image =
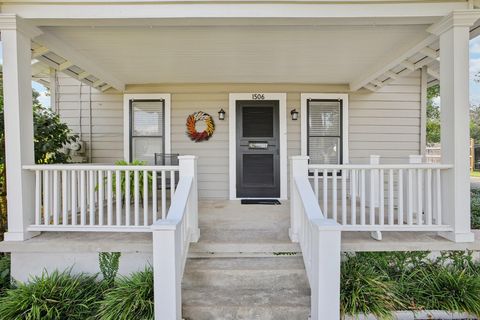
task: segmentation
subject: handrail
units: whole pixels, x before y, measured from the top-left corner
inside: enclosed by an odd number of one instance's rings
[[[311,221],[318,220],[324,220],[325,218],[321,210],[315,195],[311,189],[311,186],[309,182],[306,178],[306,176],[294,176],[295,183],[300,197],[302,201],[303,206],[305,213]]]
[[[453,165],[447,164],[374,164],[376,165],[368,164],[352,164],[334,165],[320,164],[322,165],[316,164],[309,164],[308,169],[329,170],[333,170],[364,169],[386,169],[384,170],[393,169],[449,169],[453,168]]]
[[[71,169],[80,170],[114,170],[143,171],[158,171],[162,170],[169,171],[179,171],[179,165],[169,166],[163,166],[141,165],[122,165],[90,164],[36,164],[34,165],[24,165],[22,168],[26,170],[67,170]]]
[[[182,221],[184,215],[193,181],[193,177],[182,177],[177,187],[176,192],[174,196],[166,219],[160,219],[154,222],[152,226],[152,230],[174,230]]]

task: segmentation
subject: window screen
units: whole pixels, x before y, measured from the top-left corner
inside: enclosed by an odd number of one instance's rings
[[[164,153],[164,127],[165,123],[164,118],[164,100],[131,100],[130,103],[131,127],[130,136],[131,140],[130,161],[137,160],[144,161],[151,165],[154,165],[154,153]]]
[[[342,154],[342,100],[308,100],[308,154],[310,158],[310,163],[315,164],[341,164]]]

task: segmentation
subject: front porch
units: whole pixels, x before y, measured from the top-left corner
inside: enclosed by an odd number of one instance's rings
[[[0,20],[4,53],[6,156],[9,226],[0,250],[12,252],[13,275],[22,280],[44,269],[73,267],[75,271],[97,271],[97,252],[123,252],[121,274],[144,267],[148,262],[153,268],[156,318],[170,320],[182,318],[182,305],[190,308],[185,313],[208,309],[217,298],[231,303],[235,287],[211,291],[212,300],[201,302],[206,278],[216,284],[211,273],[192,279],[201,258],[265,258],[269,260],[242,260],[234,273],[253,272],[266,288],[256,293],[268,302],[298,301],[295,319],[339,319],[341,251],[480,249],[480,242],[470,228],[468,150],[468,54],[470,34],[480,15],[465,2],[414,3],[386,4],[342,4],[337,7],[321,3],[215,4],[206,2],[194,6],[214,6],[197,17],[183,10],[186,3],[168,3],[170,11],[154,10],[139,17],[141,9],[122,17],[126,10],[97,11],[88,4],[76,6],[76,16],[66,15],[62,3],[51,6],[59,12],[30,10],[30,6],[5,5]],[[49,84],[54,92],[53,109],[77,131],[88,136],[89,164],[34,165],[31,101],[31,58],[51,68]],[[424,164],[421,159],[425,144],[426,87],[441,81],[442,164]],[[226,122],[219,118],[207,141],[199,143],[187,139],[184,119],[198,111],[213,115],[226,108]],[[178,165],[114,165],[115,160],[153,159],[157,152],[181,154]],[[241,205],[237,199],[244,198],[279,198],[280,206]],[[302,280],[276,292],[276,282],[293,274]],[[215,269],[228,269],[231,260],[206,262]],[[244,302],[253,300],[238,280]],[[259,278],[273,269],[279,277]],[[182,280],[189,291],[182,302]],[[325,10],[339,9],[335,15],[326,17]],[[270,7],[264,17],[252,14]],[[89,124],[81,122],[87,109]]]

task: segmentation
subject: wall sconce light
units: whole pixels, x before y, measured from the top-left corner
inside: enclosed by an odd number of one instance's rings
[[[296,109],[294,109],[290,111],[292,120],[298,120],[298,117],[299,113],[300,112],[296,111]]]
[[[225,119],[225,115],[226,113],[223,109],[222,107],[218,113],[219,119],[219,120],[223,120]]]

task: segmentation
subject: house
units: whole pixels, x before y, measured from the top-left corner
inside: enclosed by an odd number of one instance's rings
[[[462,0],[404,1],[375,0],[355,1],[144,1],[2,0],[0,22],[3,50],[9,229],[0,250],[12,253],[12,275],[21,281],[45,269],[73,267],[74,271],[98,272],[97,252],[121,251],[120,273],[127,273],[151,263],[154,268],[156,319],[283,319],[338,319],[340,251],[364,250],[429,250],[474,248],[476,244],[470,226],[469,189],[469,39],[478,34],[479,2]],[[34,165],[31,102],[31,77],[50,86],[53,109],[76,131],[82,142],[72,148],[88,163]],[[441,82],[442,164],[424,163],[427,86]],[[240,199],[277,199],[282,204],[274,206],[240,204]],[[166,161],[156,165],[154,154],[179,154],[179,163]],[[114,166],[118,159],[147,161],[144,166]]]

